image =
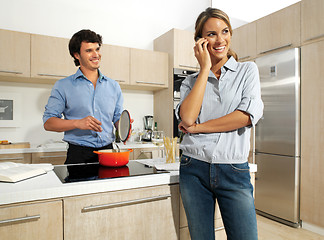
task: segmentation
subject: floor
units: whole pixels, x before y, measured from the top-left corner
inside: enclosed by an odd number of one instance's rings
[[[320,235],[304,229],[300,228],[293,228],[269,219],[261,216],[257,215],[258,226],[259,240],[324,240],[324,236]]]

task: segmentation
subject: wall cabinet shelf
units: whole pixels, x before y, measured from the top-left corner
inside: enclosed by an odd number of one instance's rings
[[[284,48],[300,46],[300,2],[299,2],[262,18],[256,20],[256,28],[257,50],[257,54],[265,54],[271,51],[279,50]]]
[[[251,22],[253,23],[246,24],[238,28],[233,30],[233,33],[231,41],[231,49],[233,49],[237,54],[240,61],[243,61],[250,60],[256,57],[256,22]]]
[[[301,39],[302,43],[309,42],[307,41],[319,40],[324,39],[324,1],[322,0],[305,0],[301,1]]]
[[[130,82],[132,86],[137,86],[143,89],[147,88],[147,87],[159,89],[159,88],[164,87],[164,88],[168,87],[168,54],[161,52],[145,50],[137,49],[131,49],[130,54]]]
[[[130,84],[130,71],[129,67],[130,63],[130,49],[126,47],[116,46],[105,44],[103,44],[100,51],[101,51],[102,56],[100,69],[102,73],[112,79],[116,80],[121,86],[128,85]]]
[[[5,30],[0,29],[0,80],[3,78],[16,78],[14,79],[25,77],[30,78],[30,34],[20,32]]]
[[[69,39],[4,30],[0,29],[0,38],[1,42],[0,51],[0,81],[53,84],[58,80],[74,74],[77,70],[72,57],[69,54],[68,45]],[[125,47],[103,44],[101,49],[102,53],[102,60],[100,69],[103,74],[112,79],[117,81],[123,89],[134,89],[154,91],[167,88],[168,86],[168,54],[163,52],[157,52],[148,50],[132,49]]]
[[[76,72],[77,68],[74,64],[73,58],[69,54],[68,46],[69,40],[67,39],[41,35],[31,34],[31,79],[39,79],[40,83],[44,81],[44,83],[53,83],[57,80],[64,78]]]

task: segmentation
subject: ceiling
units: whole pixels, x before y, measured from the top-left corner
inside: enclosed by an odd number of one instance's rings
[[[233,29],[245,24],[253,21],[270,14],[286,7],[300,1],[301,0],[243,0],[245,1],[239,0],[211,0],[212,7],[220,9],[227,13],[230,18],[232,27]]]

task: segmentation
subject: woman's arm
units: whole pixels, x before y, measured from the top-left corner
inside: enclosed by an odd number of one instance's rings
[[[179,129],[186,133],[206,133],[223,132],[235,130],[246,126],[251,125],[251,121],[250,116],[248,113],[238,110],[219,118],[210,120],[200,124],[195,123],[188,127],[181,122],[179,125]]]
[[[179,113],[184,126],[188,127],[194,124],[199,114],[202,104],[208,78],[209,73],[211,66],[211,61],[209,53],[207,48],[208,42],[205,38],[200,38],[196,43],[194,47],[195,56],[199,63],[201,69],[199,74],[193,87],[190,92],[187,96],[183,101],[181,105],[180,111]]]

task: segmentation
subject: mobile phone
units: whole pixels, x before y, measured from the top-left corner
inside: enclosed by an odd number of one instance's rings
[[[202,37],[197,36],[196,38],[195,36],[195,40],[196,42]]]

